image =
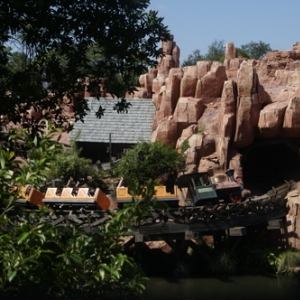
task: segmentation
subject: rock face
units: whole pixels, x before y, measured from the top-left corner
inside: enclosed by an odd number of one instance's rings
[[[300,211],[300,205],[299,186],[298,189],[299,190],[290,192],[287,196],[288,200],[288,203],[289,211],[286,218],[288,227],[287,226],[288,235],[289,245],[294,248],[300,249],[300,217],[299,219]]]
[[[187,172],[204,171],[209,171],[213,173],[222,173],[228,168],[234,168],[236,174],[243,174],[240,149],[249,146],[257,139],[300,138],[300,43],[296,43],[291,51],[273,51],[269,53],[260,61],[239,57],[233,43],[227,44],[224,63],[207,61],[198,61],[196,65],[179,68],[179,62],[180,50],[173,40],[161,43],[165,55],[159,59],[157,70],[151,70],[146,74],[141,75],[140,80],[141,86],[136,96],[151,97],[156,107],[156,113],[153,123],[153,130],[152,141],[158,140],[171,144],[180,151],[185,151],[187,168]]]

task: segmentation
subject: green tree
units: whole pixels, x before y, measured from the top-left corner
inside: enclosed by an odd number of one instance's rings
[[[249,54],[243,49],[239,48],[236,48],[237,52],[238,52],[238,56],[245,58],[251,59],[249,58],[251,58]]]
[[[243,45],[241,45],[241,49],[245,50],[250,56],[251,58],[256,59],[260,59],[268,52],[272,51],[270,44],[265,43],[261,41],[257,42],[255,42],[251,41],[250,43]]]
[[[52,124],[46,121],[44,127],[44,131],[39,131],[36,136],[32,136],[24,129],[12,129],[9,135],[4,139],[0,145],[0,163],[1,167],[0,176],[0,208],[5,208],[9,206],[17,196],[22,186],[29,184],[34,187],[38,187],[47,180],[46,172],[49,171],[56,156],[61,150],[61,144],[57,141],[59,140],[58,136],[59,130],[54,128]]]
[[[182,67],[196,65],[197,63],[197,61],[204,60],[204,58],[199,49],[195,49],[192,53],[193,54],[188,55],[187,59],[182,63]]]
[[[208,50],[205,56],[205,60],[215,61],[219,61],[223,62],[224,58],[225,49],[224,40],[215,40],[212,44],[208,46]]]
[[[1,254],[0,261],[0,299],[20,298],[25,295],[41,299],[84,299],[88,298],[99,299],[134,299],[144,291],[147,280],[132,258],[123,253],[123,239],[122,235],[128,231],[129,218],[136,217],[139,210],[135,209],[144,202],[136,202],[136,204],[118,212],[106,225],[99,228],[99,233],[89,234],[84,231],[84,227],[72,226],[68,227],[60,226],[56,227],[46,220],[49,216],[49,212],[41,210],[40,212],[36,211],[34,215],[23,212],[21,218],[10,217],[5,214],[0,214],[0,250]]]
[[[45,175],[56,155],[61,151],[61,147],[54,138],[57,131],[46,121],[45,131],[34,136],[23,130],[14,130],[6,143],[1,143],[0,156],[0,204],[0,299],[20,298],[24,295],[41,299],[81,299],[85,298],[104,299],[133,299],[142,293],[145,289],[147,280],[132,258],[123,253],[123,235],[129,231],[133,222],[138,222],[151,208],[156,203],[152,201],[154,190],[152,185],[147,189],[148,194],[144,193],[145,201],[137,201],[117,213],[111,212],[111,221],[101,226],[97,234],[87,233],[84,229],[87,224],[82,227],[76,226],[53,226],[50,221],[52,212],[47,209],[41,209],[32,213],[25,210],[14,208],[13,203],[17,196],[18,190],[11,189],[11,185],[20,187],[28,183],[37,186],[45,179]],[[17,155],[21,160],[15,159]]]
[[[174,149],[158,141],[154,142],[155,143],[140,142],[133,148],[126,152],[117,166],[117,173],[124,178],[129,185],[136,183],[144,186],[148,180],[151,179],[155,180],[162,184],[168,184],[168,182],[176,179],[178,172],[183,170],[185,158]]]
[[[105,184],[102,179],[104,175],[96,166],[93,166],[92,160],[81,156],[81,150],[76,147],[76,141],[71,141],[70,148],[62,147],[62,151],[56,155],[55,159],[54,159],[50,169],[46,173],[49,181],[59,179],[61,187],[65,187],[67,183],[72,176],[74,182],[79,182],[79,186],[86,185],[96,188],[97,187],[101,188],[102,191],[107,191],[107,188]]]
[[[147,71],[148,67],[156,66],[158,57],[162,52],[157,47],[158,41],[169,37],[168,29],[163,24],[163,18],[158,17],[156,11],[148,10],[150,0],[112,1],[97,0],[91,1],[61,0],[33,1],[3,0],[0,4],[0,99],[1,103],[0,114],[8,117],[0,119],[26,124],[31,128],[38,122],[29,109],[36,113],[42,113],[45,118],[54,120],[58,126],[65,124],[65,114],[61,113],[71,104],[62,97],[67,96],[73,102],[76,119],[82,119],[87,108],[86,102],[82,96],[82,83],[87,75],[94,79],[89,87],[93,89],[103,83],[104,77],[109,92],[119,97],[123,97],[124,88],[132,90],[133,78]],[[20,68],[12,67],[12,62],[16,62],[17,55],[26,64]],[[122,110],[127,105],[123,102],[116,102],[116,109]],[[21,55],[13,54],[21,51]]]
[[[9,59],[9,68],[12,73],[16,73],[24,71],[26,68],[27,61],[27,57],[25,53],[21,52],[11,52],[11,49],[9,49],[11,55]]]

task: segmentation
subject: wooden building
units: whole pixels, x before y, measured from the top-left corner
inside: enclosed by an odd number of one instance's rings
[[[118,113],[114,108],[115,103],[120,99],[106,98],[95,99],[97,98],[87,98],[89,110],[83,122],[77,121],[70,135],[70,140],[76,140],[78,147],[82,149],[82,155],[92,159],[95,164],[99,160],[101,163],[113,161],[119,159],[124,152],[139,142],[144,141],[150,141],[152,133],[152,125],[155,113],[155,106],[151,99],[128,99],[127,102],[132,103],[127,112]],[[100,105],[105,109],[104,115],[100,119],[95,115]]]

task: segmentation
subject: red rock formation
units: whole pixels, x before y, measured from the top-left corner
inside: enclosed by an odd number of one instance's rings
[[[200,61],[194,66],[179,68],[179,58],[180,50],[173,40],[161,43],[165,56],[160,58],[156,73],[152,70],[140,77],[141,86],[144,91],[143,95],[151,95],[156,108],[156,113],[153,123],[153,130],[152,141],[158,140],[173,144],[180,152],[188,141],[189,148],[185,151],[188,172],[208,170],[215,173],[223,172],[228,168],[234,168],[236,174],[242,174],[241,155],[238,149],[251,145],[255,139],[262,139],[300,137],[300,43],[296,43],[291,51],[273,51],[269,53],[260,61],[239,57],[233,43],[229,43],[226,47],[224,63],[207,61]]]
[[[203,77],[198,80],[196,92],[195,97],[203,99],[205,103],[210,103],[214,99],[220,97],[221,97],[224,81],[227,81],[226,70],[225,68],[221,63],[215,62],[211,65],[211,67],[210,71],[203,76]]]

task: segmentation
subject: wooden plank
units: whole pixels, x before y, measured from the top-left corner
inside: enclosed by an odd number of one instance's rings
[[[144,240],[144,235],[142,234],[136,233],[135,236],[135,242],[137,243],[145,241]]]
[[[186,230],[185,233],[185,240],[192,240],[199,239],[199,233],[197,232],[192,231],[188,230]]]
[[[243,236],[247,235],[247,232],[246,227],[232,227],[227,230],[227,235],[232,236]]]
[[[281,219],[277,219],[273,220],[269,220],[268,223],[267,229],[269,230],[280,229],[284,227],[283,224],[283,220]]]

